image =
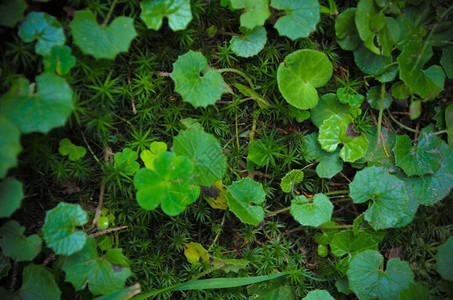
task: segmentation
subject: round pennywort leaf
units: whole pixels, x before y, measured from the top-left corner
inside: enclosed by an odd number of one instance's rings
[[[291,207],[290,214],[301,224],[305,226],[311,226],[316,227],[326,222],[330,221],[333,210],[333,206],[330,201],[328,197],[322,194],[316,194],[313,198],[309,199],[304,196],[298,196],[291,201]]]

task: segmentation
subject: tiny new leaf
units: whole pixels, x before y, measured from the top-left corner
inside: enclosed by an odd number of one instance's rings
[[[300,109],[309,109],[315,107],[318,102],[318,95],[315,88],[321,87],[327,83],[331,77],[333,70],[332,64],[324,53],[313,50],[303,49],[294,52],[286,56],[285,60],[280,65],[277,72],[277,77],[278,87],[283,96],[288,103]]]
[[[240,17],[240,22],[241,26],[247,28],[252,29],[256,26],[260,26],[264,25],[266,19],[270,16],[269,5],[269,0],[230,0],[231,5],[233,9],[244,9],[244,13]]]
[[[385,299],[397,299],[400,291],[408,288],[409,284],[413,282],[414,276],[411,271],[407,262],[402,261],[398,258],[390,258],[387,263],[386,271],[382,270],[383,258],[376,250],[366,250],[353,256],[347,272],[350,287],[360,299],[370,299],[374,298]]]
[[[125,174],[131,176],[135,174],[135,173],[140,167],[139,163],[137,162],[138,156],[137,152],[133,151],[132,150],[128,148],[124,148],[122,152],[115,153],[114,158],[115,163],[115,167],[116,169],[121,171]]]
[[[160,29],[164,17],[167,17],[169,26],[173,31],[184,30],[192,19],[190,0],[147,0],[141,2],[140,5],[142,11],[140,17],[146,24],[148,28],[156,30]]]
[[[100,258],[97,250],[95,238],[89,237],[83,249],[67,258],[62,268],[66,273],[66,281],[71,282],[76,290],[81,290],[88,284],[89,288],[93,295],[108,294],[116,290],[123,288],[126,280],[131,274],[130,268],[127,263],[127,258],[123,256],[120,249],[109,249],[104,256]]]
[[[208,262],[210,257],[207,250],[201,245],[202,244],[192,242],[190,243],[185,245],[184,248],[184,254],[189,262],[194,265],[198,264],[200,257],[203,261]]]
[[[23,261],[31,261],[40,253],[42,240],[38,235],[32,235],[26,238],[23,234],[26,228],[22,226],[16,221],[12,220],[3,224],[0,228],[0,246],[4,254],[18,262]]]
[[[55,254],[70,255],[82,249],[85,244],[87,238],[85,233],[76,229],[77,226],[82,226],[88,222],[88,218],[87,214],[79,205],[61,202],[54,208],[46,212],[45,223],[43,227],[44,239],[48,247],[54,250]]]
[[[149,150],[145,150],[140,153],[140,157],[144,163],[146,168],[148,168],[152,170],[155,170],[154,165],[154,161],[156,157],[162,153],[167,151],[167,143],[155,141],[151,143]]]
[[[290,213],[299,223],[305,226],[311,226],[316,227],[326,222],[330,221],[333,210],[333,206],[330,201],[328,197],[323,194],[316,194],[314,197],[309,199],[303,195],[295,197],[291,202],[291,206]]]
[[[77,146],[71,143],[71,141],[67,138],[63,138],[65,139],[60,140],[59,147],[59,153],[64,156],[69,155],[69,160],[74,161],[76,161],[82,158],[86,154],[86,150],[85,148],[81,146]]]
[[[22,200],[24,196],[22,189],[22,183],[15,179],[11,178],[4,178],[0,183],[0,218],[10,217],[15,210],[19,208]]]
[[[450,281],[453,281],[453,237],[450,237],[447,241],[438,248],[438,252],[436,255],[437,265],[437,269],[439,273],[442,277],[443,278]]]
[[[137,191],[137,200],[140,206],[147,210],[154,210],[160,203],[164,213],[171,216],[175,216],[181,213],[185,210],[186,206],[191,204],[199,197],[200,189],[193,184],[192,177],[194,169],[193,163],[186,157],[177,155],[171,152],[163,152],[154,161],[155,170],[144,168],[137,171],[134,177],[134,184]]]
[[[190,50],[189,52],[183,55],[179,56],[177,61],[173,65],[173,72],[171,76],[175,83],[175,91],[181,94],[184,101],[190,102],[195,107],[205,107],[210,104],[214,104],[225,91],[225,83],[220,73],[208,67],[206,58],[201,53]]]
[[[264,219],[264,211],[262,207],[250,205],[253,204],[262,204],[265,200],[265,193],[261,184],[256,182],[249,178],[244,178],[238,181],[235,181],[232,185],[228,187],[227,197],[230,210],[243,222],[257,226]]]
[[[4,178],[8,170],[8,169],[17,165],[17,156],[22,148],[20,142],[20,132],[18,128],[4,115],[0,113],[0,178]],[[3,97],[0,100],[1,103]]]
[[[350,111],[350,107],[339,102],[336,95],[337,94],[330,93],[322,95],[320,98],[318,105],[311,109],[311,114],[310,118],[314,125],[319,128],[323,123],[324,121],[328,119],[333,115],[337,114],[338,115],[348,114]]]
[[[267,33],[264,26],[257,26],[252,29],[244,28],[240,28],[243,34],[239,36],[234,36],[231,40],[231,49],[238,55],[244,57],[250,57],[255,55],[259,53],[263,48],[267,40],[266,35]]]
[[[131,41],[135,38],[137,34],[133,25],[133,19],[128,17],[117,17],[107,26],[103,24],[99,25],[93,13],[87,9],[83,11],[77,11],[73,20],[70,25],[72,31],[74,43],[81,48],[83,53],[92,55],[97,59],[101,58],[114,59],[118,53],[128,51]]]
[[[292,170],[284,176],[282,180],[280,185],[283,191],[287,193],[291,192],[294,188],[295,185],[303,181],[304,174],[302,170]]]
[[[60,75],[64,75],[68,73],[71,68],[75,66],[76,61],[75,57],[71,55],[71,48],[67,46],[53,46],[50,55],[44,56],[43,61],[44,66],[46,72],[55,72]]]

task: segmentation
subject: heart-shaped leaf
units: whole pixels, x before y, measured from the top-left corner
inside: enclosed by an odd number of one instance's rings
[[[313,198],[309,199],[303,195],[295,197],[291,202],[291,206],[290,213],[296,221],[305,226],[311,226],[316,227],[326,222],[330,221],[333,210],[333,206],[330,201],[328,197],[323,194],[316,194]]]
[[[332,297],[327,290],[312,290],[301,300],[334,300],[336,299]]]
[[[257,226],[264,219],[264,212],[263,207],[251,205],[254,204],[262,204],[265,200],[265,193],[261,184],[256,182],[249,178],[244,178],[238,181],[235,181],[232,185],[228,187],[227,197],[230,210],[243,222]]]
[[[374,241],[371,235],[365,232],[361,232],[356,234],[351,230],[347,230],[338,233],[335,235],[330,244],[332,253],[337,257],[341,257],[347,254],[353,255],[357,253],[361,252],[365,250],[378,250],[378,242]]]
[[[9,1],[3,1],[0,5],[0,25],[12,28],[20,21],[24,19],[24,12],[27,7],[27,4],[25,0],[11,0]]]
[[[355,50],[362,42],[359,35],[356,27],[355,20],[356,8],[348,8],[343,12],[336,17],[335,22],[335,30],[338,43],[342,49],[350,51]]]
[[[318,102],[318,95],[315,88],[325,85],[331,77],[333,69],[332,65],[327,57],[324,53],[312,50],[305,49],[299,50],[288,55],[280,65],[277,72],[277,80],[279,89],[283,96],[289,104],[301,109],[309,109],[315,107]]]
[[[75,66],[76,61],[75,57],[71,55],[71,48],[67,46],[54,46],[51,50],[50,55],[48,55],[43,58],[43,62],[46,72],[55,72],[60,75],[64,75],[68,73],[71,68]]]
[[[398,71],[398,66],[391,66],[393,59],[390,55],[389,57],[372,53],[368,48],[362,45],[353,51],[354,56],[354,60],[356,64],[359,69],[367,74],[371,75],[381,82],[386,82],[393,81]]]
[[[157,156],[167,151],[167,144],[163,142],[160,142],[156,141],[151,143],[150,148],[149,150],[145,150],[140,153],[140,157],[144,163],[146,168],[148,168],[152,170],[155,170],[154,165],[154,161]]]
[[[203,261],[208,262],[210,257],[207,250],[200,244],[191,242],[191,243],[186,244],[184,247],[184,254],[189,262],[194,265],[198,264],[200,259],[200,257]]]
[[[133,151],[132,150],[128,148],[124,148],[122,152],[115,153],[114,158],[115,163],[115,167],[116,169],[121,171],[125,174],[130,176],[135,174],[135,173],[140,167],[139,163],[137,162],[138,156],[137,152]]]
[[[156,30],[160,29],[164,17],[168,17],[168,24],[173,31],[181,30],[185,29],[192,19],[190,0],[148,0],[140,2],[140,6],[142,11],[140,17],[146,24],[148,28]]]
[[[373,108],[379,110],[381,105],[381,88],[377,86],[375,86],[370,88],[370,89],[367,93],[367,101],[370,105]],[[384,98],[383,109],[385,109],[389,108],[393,101],[392,97],[389,93],[385,92],[384,94]]]
[[[191,50],[187,53],[178,57],[178,59],[173,65],[173,72],[171,77],[175,82],[175,91],[181,94],[184,101],[190,102],[193,106],[198,107],[200,106],[205,107],[210,104],[214,104],[225,91],[225,83],[220,73],[207,67],[207,59],[200,53]]]
[[[65,138],[61,140],[60,139],[59,148],[59,153],[64,156],[69,155],[69,160],[74,161],[81,159],[86,153],[86,149],[85,148],[81,146],[77,146],[73,144],[72,143],[69,139]]]
[[[35,48],[35,52],[42,55],[50,54],[52,47],[64,45],[65,41],[65,37],[63,27],[56,19],[56,18],[43,12],[30,12],[20,26],[18,34],[25,42],[31,42],[37,38],[37,42]]]
[[[24,196],[22,189],[22,183],[15,179],[9,178],[4,178],[0,183],[0,218],[10,217],[15,210],[19,208],[22,200]]]
[[[342,104],[337,100],[337,94],[329,93],[323,95],[320,97],[318,105],[311,110],[311,120],[315,126],[319,128],[323,123],[324,121],[328,119],[333,115],[337,114],[338,115],[349,114],[350,110],[349,106]]]
[[[316,26],[320,19],[320,6],[318,1],[314,0],[299,1],[283,0],[272,0],[270,5],[276,9],[286,11],[286,14],[278,19],[274,26],[278,31],[280,35],[289,37],[290,39],[294,40],[298,38],[307,37],[315,30]]]
[[[238,55],[244,57],[250,57],[255,55],[259,53],[263,48],[267,40],[266,34],[267,34],[266,30],[265,30],[264,26],[257,26],[252,29],[245,28],[241,28],[243,35],[239,36],[234,36],[231,40],[231,50],[235,52]]]
[[[289,172],[282,178],[282,180],[280,185],[282,190],[283,191],[287,193],[294,191],[293,190],[295,185],[303,181],[304,174],[302,170],[293,170]]]
[[[77,11],[73,20],[70,25],[72,31],[74,43],[81,48],[83,53],[92,55],[97,59],[101,58],[114,59],[118,53],[128,51],[131,42],[137,34],[133,25],[133,19],[128,17],[117,17],[107,26],[98,24],[95,17],[92,12],[88,10]]]
[[[270,16],[269,5],[269,0],[230,0],[231,5],[233,9],[243,9],[244,13],[241,15],[240,20],[241,27],[245,27],[251,29],[252,29],[256,26],[260,26],[264,25],[265,20]]]
[[[0,228],[0,246],[4,254],[18,262],[23,261],[30,261],[34,259],[41,251],[41,247],[42,239],[37,235],[32,235],[26,238],[23,234],[26,228],[22,226],[16,221],[12,220],[3,224]]]
[[[437,269],[439,273],[442,277],[443,278],[447,280],[453,281],[453,259],[452,261],[453,253],[453,237],[450,237],[445,243],[440,246],[439,245],[438,251],[436,255],[437,267]]]
[[[20,132],[17,127],[12,124],[4,114],[0,114],[0,178],[4,178],[8,170],[8,169],[17,165],[17,156],[20,152],[22,148],[20,142]],[[3,97],[0,99],[1,103]]]

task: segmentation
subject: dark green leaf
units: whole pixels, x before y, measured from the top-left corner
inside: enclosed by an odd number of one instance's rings
[[[41,245],[42,241],[40,237],[36,235],[32,235],[28,237],[24,236],[25,227],[21,226],[17,221],[12,220],[3,224],[0,230],[0,246],[6,256],[10,257],[16,261],[28,261],[32,260],[40,253],[41,249]]]
[[[318,105],[311,110],[311,120],[315,126],[319,128],[323,123],[324,121],[328,119],[333,115],[337,114],[338,115],[348,114],[350,110],[349,106],[342,104],[337,100],[337,94],[329,93],[322,96],[321,95]]]
[[[164,17],[168,17],[168,24],[173,31],[184,30],[192,19],[190,0],[147,0],[141,2],[140,5],[142,11],[140,17],[146,24],[148,28],[156,30],[160,29]]]
[[[6,178],[0,182],[0,218],[10,217],[14,211],[18,209],[24,196],[22,189],[22,183],[15,179],[8,177],[10,178]]]
[[[141,292],[139,283],[135,284],[135,285],[118,290],[115,292],[99,297],[96,298],[96,300],[127,300],[132,298],[137,295]]]
[[[399,99],[407,99],[410,95],[411,94],[409,90],[402,81],[396,81],[392,86],[392,97]]]
[[[8,275],[8,273],[11,267],[10,260],[8,257],[3,254],[3,252],[0,252],[0,279],[1,279]]]
[[[252,29],[256,26],[260,26],[264,25],[265,20],[270,16],[269,6],[269,0],[230,0],[232,8],[237,9],[243,9],[244,13],[240,16],[240,22],[241,26],[247,28]]]
[[[8,169],[17,165],[17,156],[22,149],[20,142],[20,132],[14,124],[4,115],[0,113],[0,178],[5,177]],[[5,98],[1,97],[0,102]],[[1,107],[0,110],[1,113]]]
[[[354,59],[356,64],[359,69],[367,74],[375,76],[378,81],[384,82],[388,82],[394,80],[398,70],[397,66],[389,66],[393,61],[392,57],[387,57],[382,55],[378,55],[370,51],[369,49],[362,45],[353,51]]]
[[[371,107],[375,109],[379,110],[381,105],[381,88],[378,86],[373,86],[367,93],[367,100]],[[383,109],[385,109],[389,108],[393,101],[392,97],[389,93],[385,92],[384,94],[384,98]]]
[[[333,206],[330,201],[328,197],[322,194],[316,194],[314,197],[309,199],[303,195],[295,197],[291,202],[291,207],[290,212],[293,217],[301,224],[305,226],[311,226],[316,227],[326,222],[330,221],[333,210]]]
[[[447,47],[445,47],[443,48],[442,53],[442,57],[440,61],[440,62],[444,69],[446,74],[449,79],[453,79],[453,46],[451,45]]]
[[[437,265],[437,269],[439,273],[442,277],[443,278],[450,281],[453,281],[453,237],[450,237],[447,241],[438,248],[438,252],[436,255]]]
[[[133,151],[132,150],[128,148],[124,148],[122,152],[115,153],[114,158],[115,164],[115,168],[123,172],[127,175],[131,176],[135,174],[135,173],[140,167],[139,163],[137,162],[138,156],[137,152]]]
[[[20,21],[24,19],[24,12],[27,7],[27,4],[25,0],[10,0],[8,1],[3,1],[0,5],[0,25],[12,28]]]
[[[340,153],[340,149],[337,148],[334,152],[327,152],[323,150],[323,154],[318,158],[319,163],[316,168],[316,172],[320,178],[326,178],[330,179],[338,173],[342,171],[343,167],[343,161],[339,158]]]
[[[448,139],[448,143],[453,149],[453,103],[450,103],[445,109],[445,124],[447,132]]]
[[[302,170],[293,170],[289,172],[282,178],[280,185],[283,191],[287,193],[292,192],[294,189],[295,185],[303,181],[304,174]]]
[[[378,250],[378,243],[373,240],[372,236],[365,232],[361,232],[355,235],[352,230],[348,230],[337,233],[332,240],[330,244],[332,253],[337,257],[341,257],[347,254],[353,255],[357,253],[361,252],[365,250]]]
[[[67,46],[55,46],[51,48],[51,53],[43,58],[43,62],[46,72],[55,72],[60,75],[64,75],[68,73],[71,69],[71,68],[75,66],[76,61],[75,57],[71,55],[71,49]]]
[[[249,294],[251,294],[250,298],[249,299],[272,300],[276,299],[295,300],[296,298],[294,294],[293,288],[290,286],[283,286],[273,287],[273,286],[269,288],[257,287],[252,285],[249,289],[250,289]]]
[[[48,271],[44,266],[31,264],[24,268],[22,286],[17,292],[10,296],[14,295],[14,299],[31,300],[56,300],[60,299],[61,293],[55,281],[53,274]]]
[[[429,291],[426,287],[419,283],[410,283],[408,289],[402,290],[400,291],[399,298],[401,300],[421,300],[430,299]]]
[[[263,49],[265,44],[267,40],[266,33],[264,26],[257,26],[252,29],[245,28],[241,28],[243,35],[239,36],[234,36],[231,40],[231,49],[238,55],[244,57],[250,57],[255,55],[259,53]]]

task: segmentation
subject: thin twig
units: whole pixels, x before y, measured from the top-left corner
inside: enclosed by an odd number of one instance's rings
[[[119,227],[111,228],[91,234],[88,236],[95,238],[99,236],[100,236],[113,232],[121,230],[126,228],[129,226],[121,226]]]
[[[95,217],[92,224],[95,225],[96,225],[98,221],[101,216],[102,212],[103,201],[105,190],[105,182],[102,182],[100,192],[99,200],[98,205],[96,209]]]
[[[56,259],[56,257],[55,253],[51,253],[44,261],[42,264],[44,266],[48,265],[50,262]]]

